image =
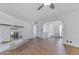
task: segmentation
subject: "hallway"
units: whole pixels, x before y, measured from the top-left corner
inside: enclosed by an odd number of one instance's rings
[[[75,54],[79,54],[79,49],[77,48],[76,48],[69,46],[66,45],[64,47],[63,44],[59,42],[62,42],[62,39],[56,39],[52,38],[48,39],[43,39],[37,38],[35,39],[31,39],[26,43],[19,47],[13,50],[7,51],[0,53],[2,55],[63,55],[70,54],[68,55]]]

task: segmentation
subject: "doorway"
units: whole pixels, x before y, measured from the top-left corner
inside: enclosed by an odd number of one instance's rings
[[[44,24],[43,27],[43,38],[52,38],[50,37],[55,38],[63,38],[63,25],[62,21],[52,21],[54,22],[49,22]]]
[[[37,37],[37,24],[36,22],[33,26],[33,31],[34,37]]]

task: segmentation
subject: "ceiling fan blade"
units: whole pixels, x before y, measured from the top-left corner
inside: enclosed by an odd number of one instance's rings
[[[37,10],[40,10],[44,5],[43,3]]]
[[[52,9],[56,8],[55,7],[53,3],[51,3],[49,7]]]

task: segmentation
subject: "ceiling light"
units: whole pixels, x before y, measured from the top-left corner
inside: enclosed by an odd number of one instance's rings
[[[49,6],[52,2],[52,0],[46,0],[44,3],[45,6]]]
[[[45,6],[48,6],[52,3],[44,3]]]

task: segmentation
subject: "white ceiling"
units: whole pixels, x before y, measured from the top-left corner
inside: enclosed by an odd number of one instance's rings
[[[37,9],[41,4],[36,3],[38,4],[34,3],[0,3],[0,11],[2,11],[16,17],[23,20],[34,21],[43,20],[41,19],[45,20],[42,18],[47,18],[51,16],[53,17],[57,17],[63,15],[64,15],[73,11],[78,10],[79,10],[79,3],[54,3],[55,7],[56,8],[52,10],[48,7],[43,7],[41,10],[37,11]]]

